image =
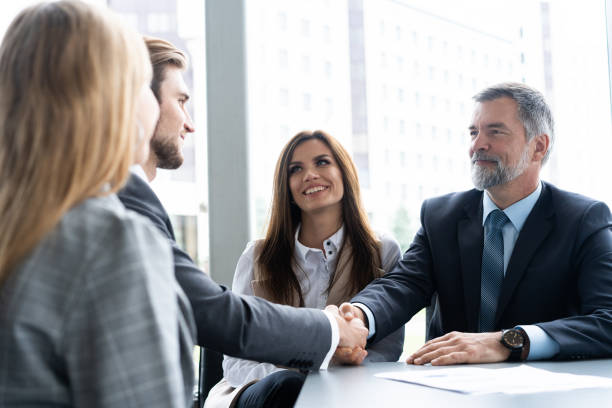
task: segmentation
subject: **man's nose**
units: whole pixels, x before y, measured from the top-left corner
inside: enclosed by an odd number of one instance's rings
[[[489,149],[489,144],[486,136],[482,132],[478,132],[471,142],[471,151],[476,151],[485,150],[485,151]]]
[[[186,119],[184,123],[184,127],[187,133],[191,133],[195,132],[195,128],[193,122],[193,121],[188,112],[186,110],[185,115],[186,113]]]

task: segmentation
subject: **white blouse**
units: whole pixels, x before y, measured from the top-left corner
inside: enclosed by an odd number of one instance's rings
[[[306,247],[297,240],[300,228],[295,233],[295,257],[299,268],[296,274],[303,294],[305,307],[322,309],[326,306],[327,296],[327,290],[330,280],[330,275],[335,271],[338,253],[341,247],[344,237],[344,227],[341,227],[337,232],[324,241],[325,255],[321,249]],[[225,379],[234,387],[238,388],[254,380],[260,379],[274,372],[283,370],[272,364],[245,360],[224,355],[223,367]],[[232,286],[232,291],[240,294],[254,295],[251,283],[254,278],[254,252],[256,240],[248,243],[237,264]],[[368,349],[367,361],[396,361],[402,352],[404,336],[404,327],[397,331]],[[377,236],[381,243],[382,266],[385,272],[389,272],[397,262],[400,256],[400,248],[398,242],[390,236],[381,234]]]

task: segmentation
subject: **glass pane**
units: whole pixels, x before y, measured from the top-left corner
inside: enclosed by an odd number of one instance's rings
[[[168,1],[164,0],[108,0],[108,6],[122,16],[126,22],[142,33],[167,40],[186,53],[189,60],[189,67],[183,74],[187,86],[191,93],[191,98],[187,106],[190,114],[194,120],[196,132],[187,135],[183,149],[184,161],[181,167],[175,170],[159,170],[152,186],[173,219],[178,244],[188,252],[203,270],[208,271],[208,241],[207,202],[205,153],[206,107],[205,101],[204,20],[204,6],[202,2],[191,0]],[[196,157],[200,158],[196,164]]]
[[[349,0],[344,2],[325,0],[271,0],[263,2],[246,2],[251,193],[255,217],[254,239],[263,235],[270,202],[274,166],[281,149],[290,137],[305,129],[323,129],[337,138],[352,153],[359,172],[363,198],[374,229],[393,233],[406,250],[419,226],[419,211],[424,198],[472,188],[468,158],[469,136],[467,130],[472,112],[472,96],[486,86],[505,81],[524,82],[542,91],[552,106],[556,121],[556,140],[551,158],[544,168],[543,178],[565,189],[579,192],[612,204],[612,192],[606,179],[612,168],[607,156],[611,146],[610,97],[605,2],[550,2],[486,0],[449,1],[409,0]],[[422,342],[424,329],[415,336]]]

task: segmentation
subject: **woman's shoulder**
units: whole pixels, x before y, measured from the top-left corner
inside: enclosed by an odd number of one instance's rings
[[[241,256],[252,260],[253,259],[260,253],[262,247],[263,239],[258,239],[256,240],[248,241],[243,252]]]
[[[120,253],[128,253],[132,250],[148,254],[152,257],[156,257],[158,253],[169,245],[149,220],[125,208],[114,194],[106,196],[88,198],[71,209],[65,214],[50,235],[48,241],[56,243],[65,242],[64,250],[68,252],[78,252],[83,257],[91,257],[96,258],[104,254],[114,254],[117,250],[121,249]]]
[[[383,250],[386,248],[393,248],[397,247],[398,248],[400,247],[399,243],[395,238],[393,235],[388,232],[384,231],[374,231],[375,236],[377,240],[381,243],[381,248],[382,246]]]
[[[399,242],[390,233],[382,232],[375,232],[376,236],[380,243],[380,250],[382,265],[383,269],[387,272],[394,267],[397,261],[401,255],[401,250]]]
[[[232,290],[238,293],[252,294],[251,286],[251,282],[254,278],[255,273],[254,269],[255,267],[255,261],[261,248],[261,242],[264,240],[254,240],[247,243],[247,244],[237,263],[232,285]]]
[[[121,202],[116,195],[112,194],[107,196],[89,198],[71,209],[63,218],[62,223],[68,226],[73,227],[79,226],[83,230],[97,230],[99,236],[101,232],[105,232],[120,234],[129,234],[135,231],[152,234],[155,241],[158,235],[157,229],[151,224],[150,220],[135,212],[126,208]]]
[[[150,227],[141,219],[125,210],[115,196],[88,198],[65,213],[58,223],[38,244],[19,266],[14,276],[15,284],[33,285],[29,293],[39,297],[44,295],[40,293],[40,287],[61,288],[60,292],[48,290],[43,294],[48,298],[47,304],[55,305],[58,311],[64,310],[70,299],[83,298],[107,283],[123,289],[136,280],[139,286],[154,279],[165,279],[164,286],[173,272],[170,248],[158,235],[154,227]],[[146,267],[142,267],[143,262],[147,262]],[[76,296],[66,296],[71,292]]]

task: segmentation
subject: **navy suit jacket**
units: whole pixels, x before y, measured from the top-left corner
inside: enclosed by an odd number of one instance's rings
[[[535,323],[560,344],[560,352],[556,357],[562,359],[612,357],[612,217],[607,205],[582,196],[564,191],[544,182],[542,192],[519,235],[509,262],[499,298],[495,322],[496,330]],[[452,331],[477,332],[480,295],[480,282],[483,245],[482,206],[482,191],[472,190],[426,200],[421,209],[421,227],[410,247],[394,269],[383,277],[373,282],[350,301],[364,303],[373,313],[376,325],[376,333],[372,341],[382,338],[406,322],[417,312],[430,304],[433,295],[438,294],[429,327],[429,339]]]
[[[303,369],[319,368],[331,346],[331,328],[328,318],[319,310],[292,307],[273,304],[263,299],[252,296],[241,296],[214,282],[211,278],[198,268],[188,254],[178,247],[169,217],[158,198],[148,184],[138,176],[131,175],[127,185],[117,194],[125,207],[146,217],[161,231],[171,244],[174,258],[175,274],[177,280],[190,301],[197,327],[197,344],[231,356]]]

